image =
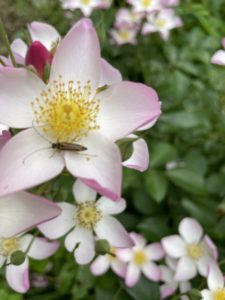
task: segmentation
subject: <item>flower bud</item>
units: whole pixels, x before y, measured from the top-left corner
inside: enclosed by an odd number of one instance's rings
[[[107,240],[105,240],[101,239],[103,240],[97,240],[95,244],[95,250],[97,254],[102,255],[109,254],[110,252],[111,247],[110,246]]]
[[[26,254],[23,252],[19,250],[20,251],[16,251],[11,254],[10,259],[10,263],[17,266],[21,265],[25,260],[26,258]]]
[[[43,44],[38,41],[34,41],[30,46],[28,49],[25,60],[25,64],[34,66],[39,76],[42,78],[43,76],[46,65],[50,65],[53,57],[52,55],[46,48]]]

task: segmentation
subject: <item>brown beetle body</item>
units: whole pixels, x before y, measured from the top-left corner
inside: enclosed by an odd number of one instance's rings
[[[58,142],[56,143],[52,143],[51,147],[54,149],[56,149],[62,151],[70,151],[79,152],[87,150],[87,148],[81,145],[74,143]]]

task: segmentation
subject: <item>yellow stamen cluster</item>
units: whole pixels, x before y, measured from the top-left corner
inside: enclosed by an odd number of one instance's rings
[[[195,260],[199,260],[204,254],[204,249],[202,245],[196,244],[189,244],[187,247],[187,254],[192,258]]]
[[[133,261],[136,265],[140,266],[144,265],[147,261],[147,258],[145,253],[143,252],[145,251],[139,250],[138,250],[134,252]]]
[[[0,239],[0,255],[5,256],[5,257],[9,256],[14,252],[18,250],[19,250],[20,242],[19,244],[19,239],[15,237],[11,238],[5,239],[4,238]]]
[[[152,4],[152,0],[142,0],[142,4],[144,8],[147,8]]]
[[[166,19],[160,18],[159,18],[155,21],[155,25],[159,28],[164,28],[167,22]]]
[[[213,300],[225,300],[225,288],[221,288],[223,289],[218,289],[218,290],[214,292],[213,296]]]
[[[77,223],[79,227],[87,229],[91,229],[93,230],[98,222],[101,218],[101,213],[99,209],[97,207],[95,202],[91,201],[86,201],[88,202],[81,203],[77,205],[76,218]]]
[[[89,131],[98,129],[97,118],[99,111],[99,102],[96,98],[96,93],[92,98],[91,93],[91,85],[89,80],[82,88],[80,81],[75,85],[73,81],[69,81],[66,85],[63,81],[61,77],[58,78],[48,90],[41,93],[41,98],[36,98],[32,105],[35,116],[35,126],[37,126],[52,140],[56,142],[65,142],[70,143],[78,141],[83,137],[88,135]]]

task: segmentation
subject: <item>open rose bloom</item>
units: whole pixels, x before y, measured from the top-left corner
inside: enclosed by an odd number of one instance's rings
[[[137,129],[156,120],[160,114],[160,103],[154,90],[142,84],[122,81],[119,72],[101,58],[99,43],[96,32],[90,20],[84,18],[74,26],[60,43],[53,58],[48,84],[46,84],[35,74],[25,69],[18,69],[6,67],[0,69],[0,122],[14,128],[25,129],[10,139],[2,149],[0,159],[1,178],[0,183],[0,196],[23,189],[27,189],[51,179],[60,174],[65,166],[72,175],[80,178],[83,182],[109,198],[116,200],[120,198],[121,191],[122,165],[120,151],[115,142],[125,137]]]

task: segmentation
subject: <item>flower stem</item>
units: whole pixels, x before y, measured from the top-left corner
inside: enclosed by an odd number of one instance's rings
[[[0,35],[2,39],[2,40],[6,47],[12,62],[13,66],[16,67],[17,67],[17,64],[11,48],[8,37],[6,32],[2,21],[0,17]]]

